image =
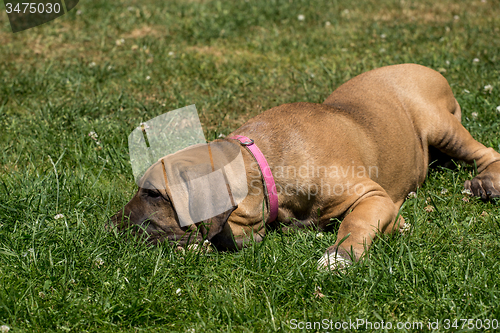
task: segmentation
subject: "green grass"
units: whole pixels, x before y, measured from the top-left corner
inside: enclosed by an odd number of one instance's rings
[[[401,214],[412,224],[411,235],[383,237],[372,246],[370,259],[356,264],[343,276],[316,271],[316,261],[335,240],[335,233],[320,238],[312,231],[290,234],[270,233],[263,242],[236,253],[178,254],[167,244],[151,247],[105,230],[105,222],[131,198],[136,188],[128,159],[127,136],[138,123],[176,108],[195,103],[209,139],[228,133],[262,111],[283,103],[299,101],[322,102],[337,86],[359,73],[386,65],[412,61],[438,70],[447,78],[463,110],[463,122],[477,140],[499,151],[500,116],[495,109],[500,103],[500,8],[497,1],[347,1],[265,0],[239,1],[191,0],[97,1],[87,0],[63,17],[28,31],[12,34],[4,10],[0,15],[0,199],[0,324],[9,326],[12,332],[90,331],[171,332],[247,332],[294,331],[292,321],[345,321],[363,319],[373,322],[418,322],[441,320],[439,331],[443,331],[443,319],[500,319],[500,206],[495,202],[486,203],[462,194],[463,182],[473,176],[475,168],[461,165],[455,172],[444,169],[433,170],[415,198],[407,201]],[[93,130],[99,135],[100,147],[87,135]],[[318,286],[325,297],[314,297]],[[491,94],[483,89],[486,84],[493,87]],[[434,205],[433,213],[424,209]]]

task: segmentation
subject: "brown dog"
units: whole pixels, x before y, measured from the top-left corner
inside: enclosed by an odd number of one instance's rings
[[[268,161],[276,182],[279,204],[278,219],[271,225],[304,226],[314,225],[321,229],[327,228],[332,218],[343,219],[338,231],[337,241],[319,261],[319,268],[333,268],[360,259],[378,232],[388,233],[399,229],[405,223],[401,218],[395,222],[398,211],[410,191],[414,191],[425,179],[429,161],[429,147],[434,147],[453,158],[477,164],[479,175],[464,185],[474,194],[485,199],[500,196],[500,162],[500,154],[476,141],[461,124],[461,110],[445,78],[435,71],[414,63],[380,68],[355,77],[335,90],[323,104],[303,103],[287,104],[273,108],[250,120],[230,135],[243,135],[253,139]],[[130,224],[143,225],[151,240],[158,241],[166,239],[185,244],[209,239],[218,248],[240,248],[251,238],[259,242],[265,234],[269,207],[263,206],[267,194],[263,185],[260,171],[252,155],[237,140],[224,139],[240,147],[244,159],[248,186],[248,195],[238,206],[207,221],[181,228],[171,200],[170,188],[153,190],[141,187],[129,203],[112,218],[116,225]],[[144,174],[143,181],[160,182],[163,176],[162,164],[158,162]]]

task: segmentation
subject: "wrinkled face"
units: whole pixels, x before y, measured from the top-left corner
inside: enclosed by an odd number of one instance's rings
[[[194,225],[183,227],[180,226],[177,215],[171,200],[171,193],[166,185],[161,162],[157,162],[146,172],[142,179],[138,190],[132,199],[126,204],[124,208],[112,217],[111,220],[121,231],[130,226],[137,226],[148,234],[148,240],[154,243],[160,242],[164,240],[175,241],[182,245],[202,240],[202,236]]]
[[[159,241],[167,240],[183,245],[194,243],[207,239],[222,248],[234,248],[234,240],[230,228],[223,231],[229,217],[241,201],[248,196],[248,182],[240,144],[223,141],[216,141],[209,144],[193,145],[174,154],[165,156],[149,168],[138,183],[139,189],[132,199],[111,220],[120,230],[134,225],[139,228],[139,233],[146,232],[150,241],[155,243]]]

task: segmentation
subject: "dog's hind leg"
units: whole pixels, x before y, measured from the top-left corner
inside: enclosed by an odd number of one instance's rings
[[[470,164],[476,163],[477,168],[479,175],[470,181],[465,182],[465,188],[470,190],[474,195],[479,196],[483,199],[487,199],[500,196],[500,154],[496,152],[493,148],[488,148],[474,139],[471,135],[462,125],[455,114],[441,111],[432,113],[433,123],[439,125],[431,128],[426,135],[429,146],[433,146],[453,158],[460,159],[465,161]],[[455,101],[457,110],[461,109],[456,101]]]

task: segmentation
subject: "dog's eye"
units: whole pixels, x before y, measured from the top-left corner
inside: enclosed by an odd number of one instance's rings
[[[156,198],[161,197],[161,193],[159,191],[153,190],[147,190],[146,193],[148,197]]]

